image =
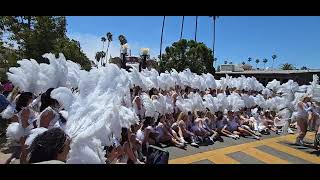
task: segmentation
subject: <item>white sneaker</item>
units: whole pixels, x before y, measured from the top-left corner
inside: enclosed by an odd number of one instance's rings
[[[290,134],[294,134],[294,132],[290,129],[292,128],[288,128],[287,132]]]
[[[193,141],[190,145],[194,147],[198,147],[200,146],[196,143],[194,142]]]
[[[230,135],[228,136],[236,140],[238,138],[234,135]]]
[[[258,136],[254,136],[255,139],[260,140],[260,137]]]
[[[240,139],[240,136],[238,135],[233,135],[238,139]]]
[[[181,143],[186,144],[188,143],[182,138],[180,140]]]

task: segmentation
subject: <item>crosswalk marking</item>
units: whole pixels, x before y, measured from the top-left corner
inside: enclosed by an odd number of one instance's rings
[[[209,157],[208,160],[209,160],[214,163],[217,164],[239,164],[241,163],[231,158],[230,157],[220,153],[218,153],[214,155]]]
[[[294,156],[305,160],[314,163],[319,164],[320,162],[320,158],[314,155],[309,154],[305,152],[292,148],[278,143],[273,142],[275,143],[270,143],[266,146],[268,146],[272,148],[286,153]]]
[[[296,135],[284,135],[286,136],[281,136],[253,142],[236,145],[204,152],[199,153],[191,155],[170,160],[168,164],[187,164],[203,160],[209,160],[214,163],[221,164],[221,163],[226,164],[236,164],[241,163],[228,156],[228,154],[238,152],[242,152],[247,154],[265,163],[280,164],[288,164],[291,163],[285,160],[269,154],[260,150],[256,149],[256,147],[263,146],[267,146],[274,149],[291,155],[310,162],[320,164],[320,157],[292,148],[286,146],[278,143],[279,142],[288,141],[286,142],[294,143],[295,141]],[[309,132],[306,136],[306,139],[312,140],[314,137],[314,133]]]
[[[255,148],[250,148],[240,151],[243,152],[250,156],[251,156],[265,163],[270,164],[289,164],[291,163],[287,161],[274,156],[264,152]]]

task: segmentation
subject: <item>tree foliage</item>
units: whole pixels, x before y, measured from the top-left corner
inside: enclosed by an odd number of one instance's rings
[[[282,70],[292,70],[296,69],[293,64],[285,63],[286,64],[282,64],[281,67]]]
[[[26,58],[29,59],[31,58],[36,60],[41,63],[44,62],[48,62],[48,60],[42,57],[43,54],[51,52],[58,54],[59,53],[63,53],[67,59],[73,60],[81,65],[85,69],[90,69],[90,61],[83,52],[80,47],[80,43],[74,40],[70,40],[66,35],[66,18],[63,16],[0,16],[0,35],[4,33],[9,33],[9,38],[7,39],[11,42],[4,42],[7,43],[13,43],[17,45],[17,47],[15,55],[17,60]]]
[[[193,41],[195,40],[189,40],[183,39],[173,43],[170,47],[166,47],[165,52],[162,56],[161,61],[159,61],[159,67],[161,72],[168,71],[174,68],[178,71],[182,71],[188,68],[193,72],[198,74],[212,72],[214,71],[213,66],[213,61],[212,50],[207,47],[204,43],[198,42]]]

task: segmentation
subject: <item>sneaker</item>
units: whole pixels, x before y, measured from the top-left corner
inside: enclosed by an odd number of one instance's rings
[[[184,149],[186,146],[186,145],[182,143],[178,143],[177,146],[179,148],[180,148]]]
[[[198,147],[197,148],[200,146],[196,143],[194,142],[193,141],[190,145],[194,147]]]
[[[240,139],[240,136],[238,135],[233,135],[238,139]]]
[[[230,135],[228,136],[236,140],[238,138],[234,135]]]
[[[218,136],[217,139],[219,142],[224,142],[223,138],[220,136]]]
[[[180,142],[186,145],[188,143],[182,138],[181,137]]]
[[[288,128],[287,132],[290,134],[294,134],[293,130],[290,129],[292,128]]]
[[[262,135],[260,132],[256,131],[255,130],[255,135],[261,137]]]
[[[255,139],[260,140],[260,137],[258,136],[254,136]]]

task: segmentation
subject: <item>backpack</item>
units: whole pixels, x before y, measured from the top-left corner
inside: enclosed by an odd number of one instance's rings
[[[148,147],[147,160],[146,164],[168,164],[169,158],[169,152],[165,150],[155,146],[151,145]]]

